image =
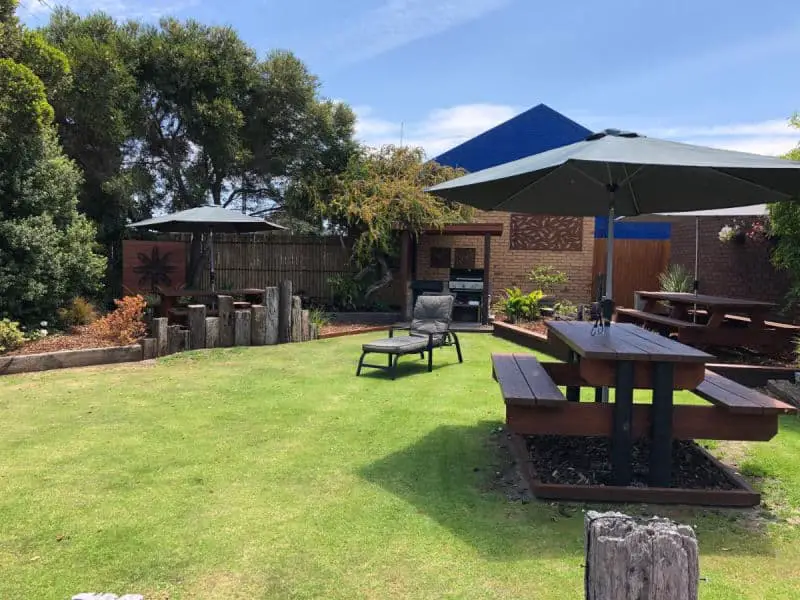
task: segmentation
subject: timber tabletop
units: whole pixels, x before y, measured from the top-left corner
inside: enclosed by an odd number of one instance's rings
[[[636,325],[624,323],[613,323],[606,332],[592,335],[593,323],[578,321],[547,321],[548,335],[559,339],[582,358],[595,360],[680,362],[703,363],[709,362],[715,357],[704,352],[643,329]]]
[[[776,304],[769,302],[749,299],[735,298],[688,293],[647,291],[637,291],[640,297],[647,299],[659,300],[682,304],[699,304],[712,307],[743,308],[773,308]]]

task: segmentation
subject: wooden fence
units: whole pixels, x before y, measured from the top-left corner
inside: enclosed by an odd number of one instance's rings
[[[634,290],[659,290],[658,275],[667,268],[670,258],[670,240],[660,240],[617,239],[614,246],[614,267],[613,298],[618,306],[634,307]],[[593,281],[597,281],[600,276],[605,274],[607,239],[595,239],[593,267]]]
[[[305,298],[326,299],[331,297],[330,277],[352,273],[353,269],[350,261],[351,249],[349,242],[338,237],[270,235],[217,235],[214,240],[217,289],[264,288],[276,286],[283,280],[292,280],[295,293]],[[210,286],[208,262],[201,272],[198,284],[202,289]]]

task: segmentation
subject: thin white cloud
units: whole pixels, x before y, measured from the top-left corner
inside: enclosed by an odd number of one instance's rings
[[[402,123],[381,118],[370,107],[356,107],[357,121],[357,138],[370,145],[399,144],[402,138],[404,145],[421,146],[429,157],[434,157],[511,118],[520,112],[519,108],[507,105],[491,104],[468,104],[432,110],[423,119]],[[600,118],[583,111],[573,111],[566,114],[590,128],[599,129],[610,126],[632,130],[645,135],[705,146],[768,155],[782,155],[795,148],[800,140],[800,130],[791,127],[786,119],[775,119],[756,122],[745,122],[699,126],[666,126],[649,124],[643,119],[627,119],[623,117]]]
[[[20,15],[24,21],[34,20],[38,22],[45,21],[52,10],[57,6],[66,7],[78,13],[83,14],[101,11],[106,13],[117,19],[133,19],[156,20],[162,17],[173,15],[198,4],[200,0],[43,0],[25,0],[20,6]]]
[[[467,22],[481,17],[510,3],[513,0],[383,0],[380,5],[354,18],[339,34],[332,37],[330,45],[336,49],[339,59],[345,62],[356,62],[370,58],[420,39],[436,35]]]
[[[428,157],[434,157],[509,119],[520,111],[516,108],[511,106],[495,104],[468,104],[433,110],[421,120],[402,123],[379,118],[370,107],[356,107],[357,120],[356,131],[358,139],[371,146],[390,144],[399,145],[402,139],[403,145],[423,147]]]

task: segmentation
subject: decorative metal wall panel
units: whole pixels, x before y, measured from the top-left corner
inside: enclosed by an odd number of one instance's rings
[[[512,214],[510,224],[510,250],[519,250],[582,251],[583,218],[578,217]]]
[[[474,248],[464,247],[466,248],[456,248],[454,254],[454,268],[461,269],[471,269],[475,268],[476,254],[476,249]]]
[[[430,247],[430,268],[451,268],[451,247]]]

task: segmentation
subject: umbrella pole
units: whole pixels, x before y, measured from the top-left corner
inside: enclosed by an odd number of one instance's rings
[[[216,291],[216,282],[215,263],[214,242],[213,229],[209,229],[209,239],[210,261],[210,286],[212,292]]]
[[[699,292],[699,217],[695,217],[695,260],[694,273],[693,290],[696,298]],[[693,320],[696,324],[697,318],[697,303],[694,304]]]
[[[614,243],[615,238],[614,229],[614,224],[615,212],[613,204],[613,195],[612,200],[609,210],[607,236],[607,259],[606,274],[605,291],[604,296],[610,299],[613,297],[613,273]]]

